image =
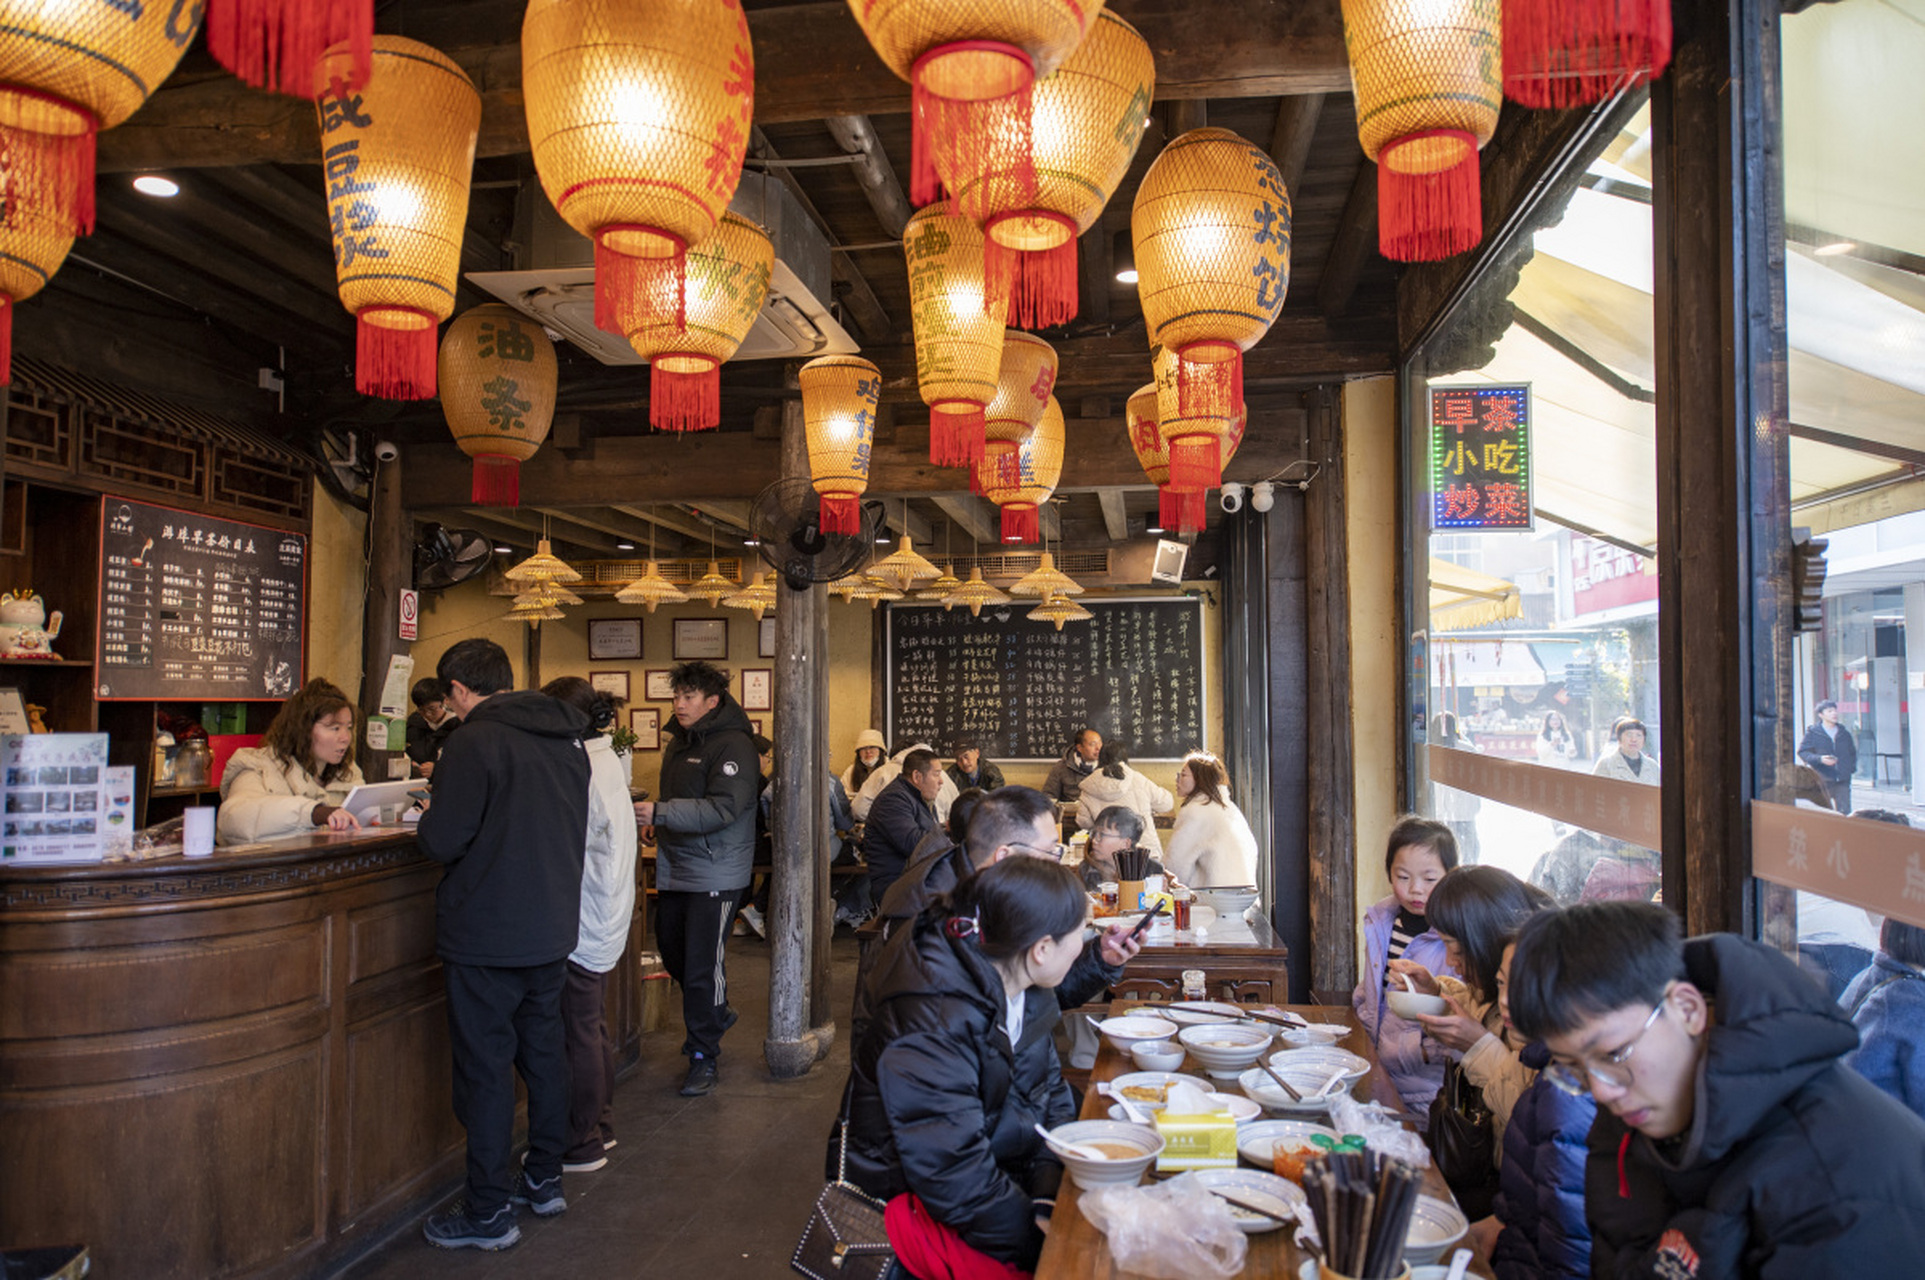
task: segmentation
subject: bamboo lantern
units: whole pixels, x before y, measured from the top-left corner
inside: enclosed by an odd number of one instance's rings
[[[328,46],[346,41],[352,48],[352,75],[332,91],[338,99],[365,86],[371,73],[375,7],[373,0],[206,0],[207,49],[218,62],[245,83],[295,97],[312,98],[314,66]]]
[[[738,608],[750,612],[759,623],[766,611],[775,607],[777,602],[775,586],[767,580],[767,574],[757,573],[754,577],[751,585],[721,600],[722,607]]]
[[[653,614],[661,603],[686,603],[687,595],[661,574],[658,561],[651,559],[645,563],[643,574],[630,582],[615,593],[615,599],[622,603],[643,605],[648,613]]]
[[[1503,92],[1515,102],[1533,108],[1563,108],[1597,102],[1622,90],[1641,86],[1664,72],[1673,50],[1670,0],[1502,0]]]
[[[860,497],[867,489],[876,416],[882,380],[877,366],[857,356],[837,355],[818,358],[803,366],[799,373],[812,484],[820,499],[820,527],[824,533],[859,534],[861,527]]]
[[[738,0],[530,0],[522,31],[523,94],[535,166],[545,191],[563,220],[596,243],[596,325],[620,333],[616,305],[655,308],[657,322],[685,327],[685,264],[689,251],[709,238],[738,186],[753,110],[754,62],[748,27]]]
[[[1206,128],[1189,131],[1169,144],[1144,176],[1132,212],[1132,238],[1141,299],[1152,345],[1170,349],[1178,358],[1178,384],[1184,416],[1229,421],[1242,406],[1242,355],[1264,337],[1283,305],[1290,269],[1291,200],[1278,171],[1265,152],[1228,130]],[[1221,457],[1215,436],[1187,435],[1170,450],[1171,482],[1181,489],[1204,489],[1220,483]]]
[[[557,360],[552,342],[540,326],[504,304],[487,304],[467,310],[449,326],[440,347],[436,373],[442,410],[458,446],[473,459],[471,500],[478,505],[519,506],[519,465],[534,455],[550,430],[557,391]]]
[[[1009,322],[1026,329],[1066,323],[1076,315],[1078,293],[1077,238],[1093,226],[1130,166],[1148,120],[1154,85],[1154,65],[1149,46],[1131,25],[1107,9],[1098,14],[1090,34],[1060,68],[1037,84],[1030,113],[1037,186],[1028,200],[1017,186],[996,173],[956,191],[956,209],[984,227],[988,289],[993,299],[1008,299]]]
[[[1038,596],[1046,598],[1052,595],[1063,596],[1084,594],[1085,588],[1055,566],[1052,552],[1046,550],[1041,554],[1038,566],[1010,586],[1009,595],[1016,597]]]
[[[162,3],[6,3],[0,27],[0,189],[6,193],[4,221],[10,225],[21,212],[37,211],[46,229],[33,234],[90,234],[94,226],[95,141],[98,131],[122,123],[146,101],[151,91],[169,77],[198,32],[198,7]]]
[[[942,183],[955,192],[990,173],[1026,192],[1035,189],[1036,177],[1031,151],[1032,91],[1037,81],[1052,74],[1084,40],[1102,6],[1102,0],[848,0],[855,17],[873,47],[894,73],[912,85],[912,203],[919,207],[937,200]]]
[[[1240,405],[1228,419],[1211,414],[1183,414],[1181,401],[1179,357],[1164,347],[1155,351],[1152,362],[1156,380],[1156,425],[1166,459],[1187,443],[1216,448],[1220,470],[1228,466],[1242,440],[1248,421],[1247,405]],[[1176,498],[1179,531],[1195,532],[1203,527],[1205,499],[1209,486],[1195,485],[1178,476],[1172,468],[1167,487]],[[1160,515],[1165,510],[1160,502]]]
[[[11,385],[12,330],[15,305],[38,293],[63,263],[75,239],[73,231],[51,211],[29,206],[14,211],[10,219],[0,223],[0,386]]]
[[[740,584],[720,573],[718,561],[712,559],[708,564],[707,572],[690,586],[688,594],[704,599],[710,606],[714,606],[725,597],[737,593],[741,588]]]
[[[1005,332],[995,397],[986,409],[983,465],[976,470],[978,478],[994,474],[1004,487],[1018,483],[1018,451],[1039,423],[1050,400],[1058,369],[1058,356],[1051,345],[1033,335],[1016,330]]]
[[[1019,448],[1016,483],[1005,484],[993,460],[986,456],[977,469],[979,483],[988,498],[1001,509],[1001,536],[1005,542],[1031,543],[1040,540],[1040,505],[1049,499],[1060,479],[1066,439],[1064,418],[1057,400],[1052,395],[1039,423]]]
[[[543,620],[559,620],[567,617],[560,608],[534,600],[526,601],[517,600],[509,610],[507,616],[512,619],[526,622],[532,627],[538,627]]]
[[[545,537],[539,540],[534,554],[504,572],[504,578],[511,583],[525,587],[549,582],[564,583],[581,581],[582,575],[563,560],[553,554],[551,541]]]
[[[1205,490],[1180,491],[1169,487],[1168,453],[1158,426],[1158,384],[1152,381],[1129,397],[1126,409],[1127,427],[1132,448],[1146,475],[1157,488],[1159,495],[1158,523],[1161,528],[1182,534],[1201,531],[1205,523]]]
[[[985,407],[996,393],[1005,322],[984,290],[983,236],[971,220],[929,207],[912,216],[904,230],[919,392],[931,412],[930,461],[939,466],[974,466],[983,452]]]
[[[1067,621],[1090,621],[1094,617],[1090,611],[1073,601],[1053,594],[1047,594],[1041,603],[1026,615],[1029,620],[1053,622],[1056,631],[1061,631]]]
[[[749,332],[768,294],[775,255],[768,235],[754,223],[734,213],[724,213],[712,236],[687,252],[685,326],[675,325],[669,299],[654,298],[639,306],[634,295],[616,298],[617,324],[637,352],[651,364],[650,422],[663,430],[702,430],[720,426],[719,364],[732,357]]]
[[[964,583],[953,575],[952,566],[949,562],[943,562],[937,578],[925,584],[915,592],[916,598],[921,599],[942,602],[946,611],[952,609],[954,604],[950,597]]]
[[[1343,0],[1342,11],[1362,148],[1378,169],[1378,217],[1380,252],[1396,261],[1436,261],[1468,249],[1481,240],[1482,221],[1478,151],[1493,135],[1502,101],[1499,0]]]
[[[315,68],[323,163],[340,299],[357,320],[356,389],[363,393],[396,400],[428,399],[436,394],[436,329],[453,311],[481,111],[481,98],[464,72],[450,58],[419,42],[385,34],[374,40],[374,70],[364,92],[344,91],[355,61],[351,44],[331,45]]]
[[[1010,597],[984,580],[980,567],[974,567],[968,580],[963,583],[942,600],[946,611],[960,604],[968,608],[972,617],[979,617],[983,605],[998,605],[1008,603]]]

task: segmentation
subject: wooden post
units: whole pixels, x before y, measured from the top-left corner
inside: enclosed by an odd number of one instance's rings
[[[413,540],[409,521],[402,505],[402,469],[399,457],[376,461],[368,526],[369,548],[367,590],[364,609],[363,657],[360,702],[364,714],[377,712],[391,657],[406,650],[399,638],[399,591],[411,584]],[[369,782],[387,780],[391,761],[406,761],[401,751],[369,752],[364,741],[356,755]]]
[[[829,622],[826,587],[819,585],[812,589],[814,621],[813,652],[817,657],[817,677],[814,682],[815,729],[811,761],[816,771],[816,782],[810,793],[816,800],[814,828],[817,834],[817,855],[813,860],[815,888],[815,932],[810,997],[810,1025],[819,1032],[818,1049],[825,1054],[833,1043],[835,1030],[831,948],[834,926],[835,903],[829,865],[837,846],[830,797],[826,789],[833,769],[829,746],[830,704],[827,671],[829,648]]]

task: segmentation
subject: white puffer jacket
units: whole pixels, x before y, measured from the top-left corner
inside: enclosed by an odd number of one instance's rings
[[[1092,830],[1101,811],[1114,805],[1123,805],[1138,814],[1145,826],[1140,844],[1161,861],[1162,845],[1154,823],[1154,815],[1171,812],[1175,805],[1173,794],[1125,763],[1123,779],[1113,779],[1100,770],[1082,781],[1079,792],[1077,819],[1081,829]]]
[[[1194,799],[1178,808],[1176,822],[1162,862],[1179,881],[1192,887],[1255,885],[1258,855],[1256,839],[1241,811],[1226,798],[1221,805]]]
[[[638,835],[629,790],[628,761],[617,755],[609,738],[603,735],[584,740],[590,766],[589,808],[581,897],[580,931],[577,947],[568,960],[592,972],[605,973],[614,968],[626,946],[637,893],[636,867]]]
[[[284,760],[266,747],[239,748],[230,758],[223,773],[216,831],[218,844],[231,845],[278,839],[315,831],[312,812],[317,803],[340,807],[350,791],[364,781],[358,765],[352,765],[345,775],[328,784],[322,783],[297,762]]]

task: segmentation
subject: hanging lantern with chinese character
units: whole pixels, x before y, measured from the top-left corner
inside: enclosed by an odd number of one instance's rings
[[[50,212],[26,206],[13,212],[11,217],[0,222],[0,387],[11,384],[12,330],[15,305],[35,295],[45,286],[64,261],[75,239],[72,230]]]
[[[671,298],[645,296],[646,290],[614,299],[618,326],[635,350],[651,362],[650,421],[656,428],[677,431],[710,429],[720,425],[720,364],[733,356],[748,333],[767,298],[774,259],[772,244],[764,230],[739,215],[725,212],[712,235],[687,252],[685,324],[675,324]],[[648,283],[659,289],[672,283],[658,277]]]
[[[982,233],[971,220],[931,207],[912,216],[904,231],[919,392],[931,412],[930,461],[939,466],[974,466],[984,451],[984,408],[996,393],[1004,324],[999,308],[985,303]]]
[[[954,192],[990,173],[1026,192],[1035,190],[1036,176],[1031,150],[1032,91],[1037,81],[1053,73],[1083,41],[1102,6],[1101,0],[849,0],[851,9],[872,46],[891,70],[912,86],[912,151],[911,202],[919,207],[937,200],[942,183]]]
[[[860,497],[867,488],[876,415],[882,379],[877,366],[857,356],[837,355],[818,358],[803,366],[799,373],[812,485],[819,496],[820,526],[824,533],[857,534],[861,528]]]
[[[1638,87],[1664,73],[1673,50],[1670,0],[1503,0],[1501,17],[1504,93],[1514,101],[1533,108],[1563,108],[1596,102],[1623,90]]]
[[[985,409],[985,444],[982,463],[975,475],[996,475],[1004,486],[1017,483],[1019,448],[1035,429],[1051,399],[1058,370],[1058,357],[1052,346],[1036,336],[1015,329],[1005,332],[995,399]]]
[[[1184,134],[1167,145],[1142,179],[1132,211],[1132,237],[1139,292],[1152,344],[1175,352],[1183,415],[1230,421],[1242,407],[1242,356],[1266,334],[1283,305],[1290,269],[1291,200],[1277,168],[1264,151],[1228,130],[1204,127]],[[1172,483],[1183,490],[1210,488],[1220,483],[1221,459],[1216,436],[1197,434],[1174,442],[1169,459]]]
[[[335,44],[324,53],[315,73],[325,183],[341,301],[357,321],[356,389],[362,393],[398,400],[428,399],[436,395],[436,329],[453,311],[481,111],[480,95],[457,63],[427,45],[385,34],[374,39],[374,69],[364,90],[348,90],[355,57],[351,44]]]
[[[206,0],[207,48],[215,60],[248,85],[302,98],[314,96],[313,68],[325,49],[336,43],[349,43],[353,53],[352,72],[342,88],[350,92],[364,86],[371,72],[375,0]]]
[[[1168,454],[1158,427],[1158,385],[1153,381],[1132,394],[1126,405],[1127,428],[1132,449],[1146,475],[1159,491],[1158,525],[1161,529],[1181,533],[1199,532],[1205,524],[1205,490],[1179,491],[1169,487]]]
[[[95,142],[98,131],[118,125],[132,115],[171,74],[199,30],[199,5],[91,1],[86,3],[8,3],[0,20],[0,190],[5,192],[3,220],[10,224],[18,213],[38,211],[45,234],[85,235],[94,229]]]
[[[1396,261],[1437,261],[1475,246],[1482,237],[1482,218],[1478,153],[1495,130],[1502,98],[1499,0],[1341,0],[1361,145],[1378,170],[1378,217],[1380,252]]]
[[[1060,479],[1066,441],[1065,422],[1060,406],[1052,395],[1037,426],[1019,448],[1017,455],[1017,471],[1014,484],[1002,483],[1003,474],[993,459],[987,457],[977,466],[978,482],[986,496],[1001,509],[1001,536],[1005,542],[1034,542],[1040,540],[1040,505],[1051,497]]]
[[[523,94],[535,166],[547,196],[565,222],[595,242],[595,323],[605,331],[622,333],[621,318],[649,309],[655,323],[684,328],[686,254],[709,238],[738,186],[753,113],[754,60],[747,23],[738,0],[530,0],[522,30]]]
[[[459,447],[474,459],[471,498],[476,505],[519,506],[519,465],[534,455],[550,430],[556,397],[558,366],[553,344],[539,325],[504,304],[487,304],[467,310],[449,326],[440,346],[438,365],[439,396],[444,415]]]
[[[1127,22],[1106,10],[1098,14],[1089,35],[1056,72],[1036,84],[1030,113],[1036,185],[1029,196],[998,171],[956,189],[956,209],[984,227],[988,289],[994,299],[1007,299],[1009,322],[1026,329],[1066,323],[1076,315],[1078,292],[1076,239],[1094,224],[1127,171],[1148,122],[1154,84],[1154,62],[1146,41]]]
[[[1152,360],[1157,400],[1153,420],[1166,459],[1183,448],[1214,449],[1219,462],[1219,481],[1222,468],[1227,468],[1242,440],[1248,419],[1247,405],[1240,405],[1228,419],[1211,413],[1185,414],[1181,408],[1180,365],[1178,357],[1166,348],[1158,348]],[[1168,503],[1160,501],[1159,514],[1169,514],[1173,509],[1178,518],[1175,527],[1184,533],[1202,530],[1208,487],[1178,476],[1172,467],[1166,487]]]

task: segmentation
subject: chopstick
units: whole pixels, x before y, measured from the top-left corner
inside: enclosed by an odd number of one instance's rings
[[[1306,1100],[1304,1096],[1288,1081],[1277,1072],[1266,1062],[1259,1060],[1257,1065],[1277,1083],[1281,1086],[1292,1099],[1300,1103]]]
[[[1307,1021],[1299,1019],[1293,1020],[1294,1015],[1273,1015],[1254,1010],[1246,1010],[1235,1013],[1226,1013],[1219,1009],[1192,1002],[1172,1002],[1168,1008],[1217,1018],[1224,1021],[1238,1021],[1249,1020],[1265,1022],[1293,1029],[1300,1029],[1309,1025]]]
[[[1360,1152],[1334,1152],[1307,1165],[1302,1185],[1324,1246],[1325,1263],[1331,1270],[1363,1280],[1385,1280],[1401,1266],[1410,1217],[1417,1201],[1419,1175],[1414,1168],[1367,1150]]]

